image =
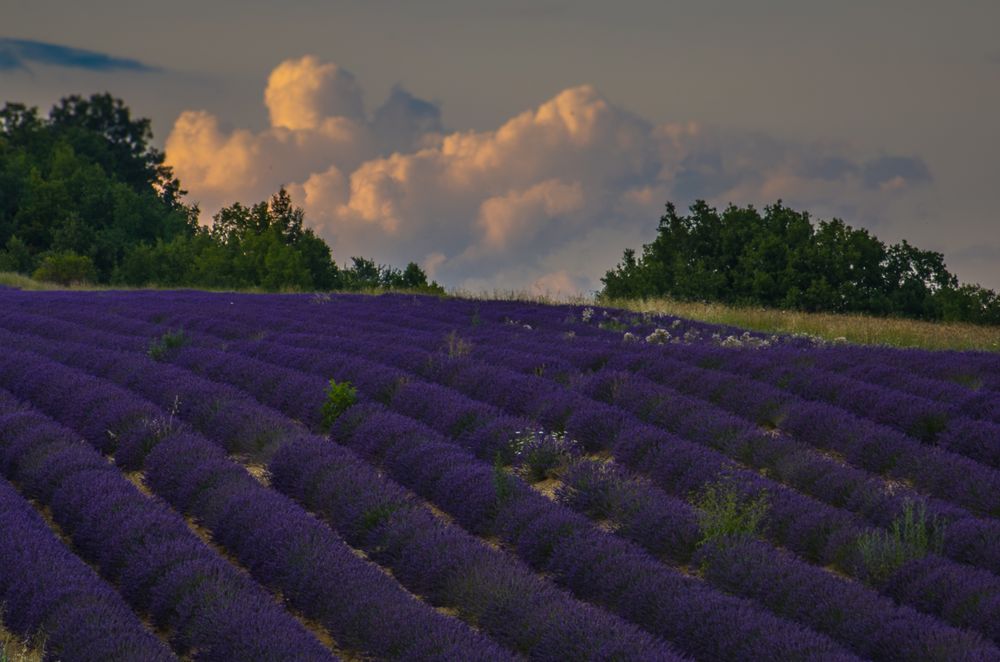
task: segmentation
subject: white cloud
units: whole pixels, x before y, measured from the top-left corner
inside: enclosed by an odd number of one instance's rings
[[[438,107],[397,87],[369,119],[364,113],[360,88],[350,72],[308,57],[281,63],[272,74],[265,95],[273,126],[255,133],[244,129],[223,133],[216,118],[203,112],[183,112],[167,142],[167,157],[183,183],[208,213],[229,201],[260,201],[284,183],[341,262],[358,254],[399,265],[415,259],[443,284],[476,289],[527,288],[564,294],[598,288],[600,276],[617,262],[623,249],[652,239],[664,201],[673,200],[682,207],[701,197],[713,204],[768,204],[781,197],[787,204],[823,215],[841,214],[851,224],[871,224],[931,178],[919,158],[886,156],[865,158],[842,146],[792,143],[756,133],[724,131],[694,122],[655,124],[618,107],[589,85],[570,88],[490,131],[444,131]],[[859,208],[867,211],[864,220],[853,216]]]
[[[294,130],[318,129],[325,118],[344,117],[357,120],[364,119],[362,91],[354,76],[345,70],[332,63],[322,64],[313,56],[306,56],[296,60],[286,60],[273,70],[269,77],[264,99],[269,112],[272,127],[282,127]]]
[[[488,251],[501,251],[511,248],[513,244],[531,240],[545,225],[569,214],[581,211],[584,204],[583,190],[579,183],[568,184],[552,178],[521,191],[511,191],[504,195],[491,197],[481,203],[477,222],[484,234],[482,243]]]

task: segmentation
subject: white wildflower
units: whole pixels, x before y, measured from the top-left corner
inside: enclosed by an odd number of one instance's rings
[[[653,332],[646,337],[646,343],[663,344],[667,342],[671,339],[671,334],[666,329],[660,328],[656,328]]]

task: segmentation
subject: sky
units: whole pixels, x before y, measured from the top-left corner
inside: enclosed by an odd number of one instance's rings
[[[1000,288],[1000,2],[652,2],[427,0],[423,2],[290,0],[280,6],[260,0],[196,2],[5,0],[0,23],[0,101],[20,101],[47,109],[63,95],[110,91],[153,122],[154,138],[207,222],[222,205],[262,201],[284,184],[341,263],[358,254],[400,266],[413,259],[445,286],[473,290],[526,289],[560,295],[597,290],[602,275],[621,259],[623,249],[651,241],[667,200],[684,209],[699,197],[716,206],[783,203],[822,219],[837,217],[893,243],[904,238],[922,248],[940,251],[960,280]]]

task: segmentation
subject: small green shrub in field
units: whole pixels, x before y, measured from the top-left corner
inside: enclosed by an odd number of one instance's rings
[[[864,570],[870,581],[878,583],[887,579],[906,562],[924,557],[929,553],[939,553],[943,550],[945,524],[936,518],[928,520],[925,503],[921,502],[915,504],[910,501],[905,504],[903,512],[894,520],[889,530],[875,530],[864,533],[857,539],[857,547]]]
[[[694,500],[694,505],[699,509],[698,516],[702,537],[698,544],[703,544],[724,537],[744,538],[756,536],[768,509],[767,494],[761,493],[752,498],[742,493],[732,480],[723,479],[717,482],[706,485]]]
[[[468,356],[471,351],[472,347],[471,343],[460,337],[454,329],[445,337],[447,354],[449,358],[459,358]]]
[[[326,399],[322,407],[322,424],[324,430],[329,430],[338,417],[357,401],[357,390],[349,381],[339,382],[331,379],[326,394]]]
[[[35,280],[55,283],[66,286],[75,283],[90,283],[96,281],[97,273],[93,262],[90,257],[80,255],[70,252],[51,254],[46,257],[32,275]]]
[[[152,341],[147,351],[148,356],[157,361],[164,360],[171,350],[179,348],[187,344],[188,340],[182,329],[177,331],[169,331]]]

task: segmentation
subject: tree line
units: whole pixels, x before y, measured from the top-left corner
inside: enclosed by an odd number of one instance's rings
[[[198,224],[199,208],[182,200],[186,192],[164,161],[164,154],[151,145],[152,131],[149,119],[133,119],[127,105],[106,93],[88,97],[72,96],[61,99],[44,118],[36,108],[8,102],[0,112],[0,270],[17,272],[60,283],[81,282],[135,286],[152,285],[233,289],[306,290],[401,288],[443,292],[415,262],[401,269],[353,256],[349,266],[338,267],[326,242],[305,225],[304,210],[294,205],[284,187],[268,200],[247,206],[238,201],[215,214],[211,227]]]
[[[622,261],[602,278],[604,296],[614,298],[671,297],[684,300],[705,300],[737,305],[752,305],[813,311],[901,316],[921,319],[1000,324],[1000,295],[979,285],[963,284],[947,270],[942,253],[918,249],[905,240],[888,246],[866,230],[854,228],[837,219],[813,223],[809,213],[796,211],[778,202],[759,211],[751,205],[740,207],[731,204],[721,212],[700,199],[682,216],[670,202],[659,222],[656,238],[637,255],[635,249],[626,249]]]

